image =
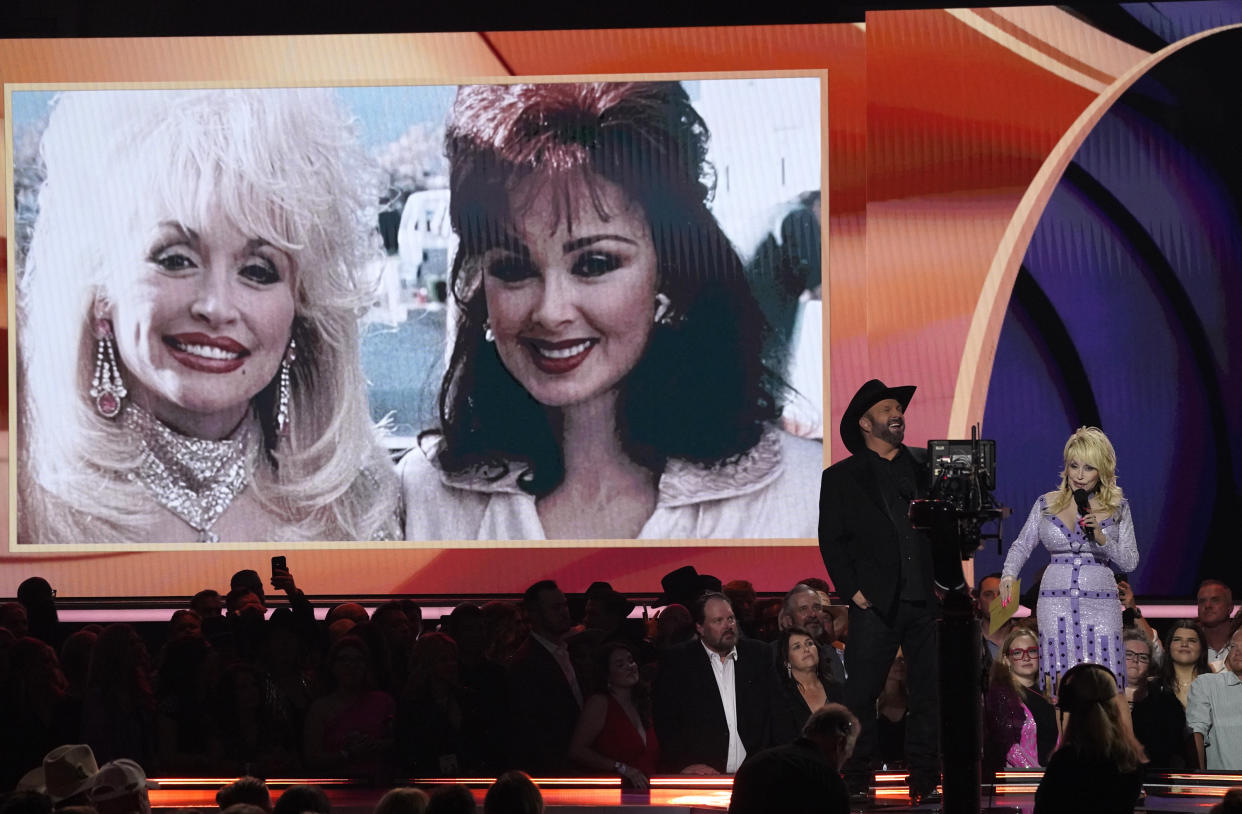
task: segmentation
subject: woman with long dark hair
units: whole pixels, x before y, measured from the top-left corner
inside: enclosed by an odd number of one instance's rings
[[[571,739],[569,758],[587,769],[608,774],[619,774],[627,787],[646,789],[659,760],[659,748],[651,718],[649,689],[642,679],[633,648],[624,642],[615,641],[603,644],[595,650],[593,657],[596,691],[586,699]]]
[[[814,490],[805,489],[822,471],[822,446],[778,430],[784,385],[763,363],[764,319],[749,289],[741,260],[709,209],[712,186],[706,159],[708,129],[680,83],[480,84],[459,89],[447,129],[452,224],[460,242],[451,273],[451,294],[457,310],[454,347],[439,395],[439,423],[401,463],[407,539],[800,538],[816,536],[818,510]]]
[[[1119,693],[1117,679],[1109,670],[1097,664],[1082,663],[1067,671],[1060,682],[1057,708],[1067,716],[1060,745],[1050,759],[1035,797],[1034,814],[1070,811],[1088,811],[1104,814],[1132,812],[1141,790],[1140,763],[1143,756],[1129,728],[1127,717],[1123,714],[1124,696]]]
[[[1207,656],[1206,637],[1201,627],[1194,619],[1180,619],[1174,621],[1167,630],[1165,642],[1166,657],[1161,665],[1159,679],[1162,686],[1173,693],[1184,708],[1191,683],[1199,676],[1212,672]]]

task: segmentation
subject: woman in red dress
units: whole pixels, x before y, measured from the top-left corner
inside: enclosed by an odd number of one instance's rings
[[[647,687],[640,679],[639,667],[632,648],[624,642],[607,642],[594,655],[598,674],[604,679],[602,688],[586,699],[571,740],[569,757],[585,768],[619,774],[626,786],[645,790],[658,761],[659,751],[655,730],[651,721]]]

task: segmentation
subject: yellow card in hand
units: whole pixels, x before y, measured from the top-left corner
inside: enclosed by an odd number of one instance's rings
[[[993,634],[1013,616],[1019,605],[1019,599],[1021,587],[1020,579],[1015,578],[1012,584],[1007,605],[1001,605],[1005,598],[1002,594],[992,600],[988,607],[990,618],[989,635]]]

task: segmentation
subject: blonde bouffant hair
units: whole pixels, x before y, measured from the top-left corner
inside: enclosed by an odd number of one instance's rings
[[[19,538],[24,542],[140,542],[160,509],[134,475],[140,463],[139,451],[114,420],[98,415],[89,396],[95,351],[93,318],[98,303],[108,301],[131,272],[133,236],[156,211],[187,224],[201,223],[210,207],[218,205],[242,233],[259,237],[291,255],[295,263],[295,315],[290,330],[299,351],[292,369],[291,427],[287,441],[277,438],[273,416],[279,382],[274,377],[250,402],[262,425],[264,458],[252,479],[253,495],[280,526],[269,533],[288,540],[364,540],[395,535],[396,480],[370,420],[361,361],[358,318],[374,297],[364,264],[379,252],[373,237],[374,174],[351,121],[330,89],[102,90],[64,92],[57,97],[42,138],[40,156],[46,169],[28,259],[18,273],[20,493]]]
[[[1068,474],[1070,460],[1075,460],[1093,467],[1098,471],[1099,479],[1097,498],[1110,513],[1118,512],[1123,500],[1123,492],[1117,481],[1116,473],[1117,467],[1116,456],[1113,446],[1103,431],[1095,427],[1083,427],[1075,431],[1066,442],[1063,454],[1063,467],[1060,473],[1060,487],[1047,502],[1046,514],[1057,515],[1074,502]]]

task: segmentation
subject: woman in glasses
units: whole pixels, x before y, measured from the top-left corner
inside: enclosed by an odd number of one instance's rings
[[[1185,769],[1188,765],[1189,748],[1190,744],[1185,711],[1175,694],[1158,679],[1152,652],[1152,644],[1143,633],[1137,630],[1127,630],[1123,636],[1127,676],[1126,695],[1131,707],[1131,714],[1135,735],[1146,751],[1150,768]]]
[[[1001,768],[1026,768],[1044,765],[1056,742],[1057,732],[1054,709],[1035,687],[1039,671],[1039,644],[1036,635],[1026,627],[1015,627],[1005,639],[997,659],[993,664],[985,702],[983,769],[986,777],[992,777]]]

